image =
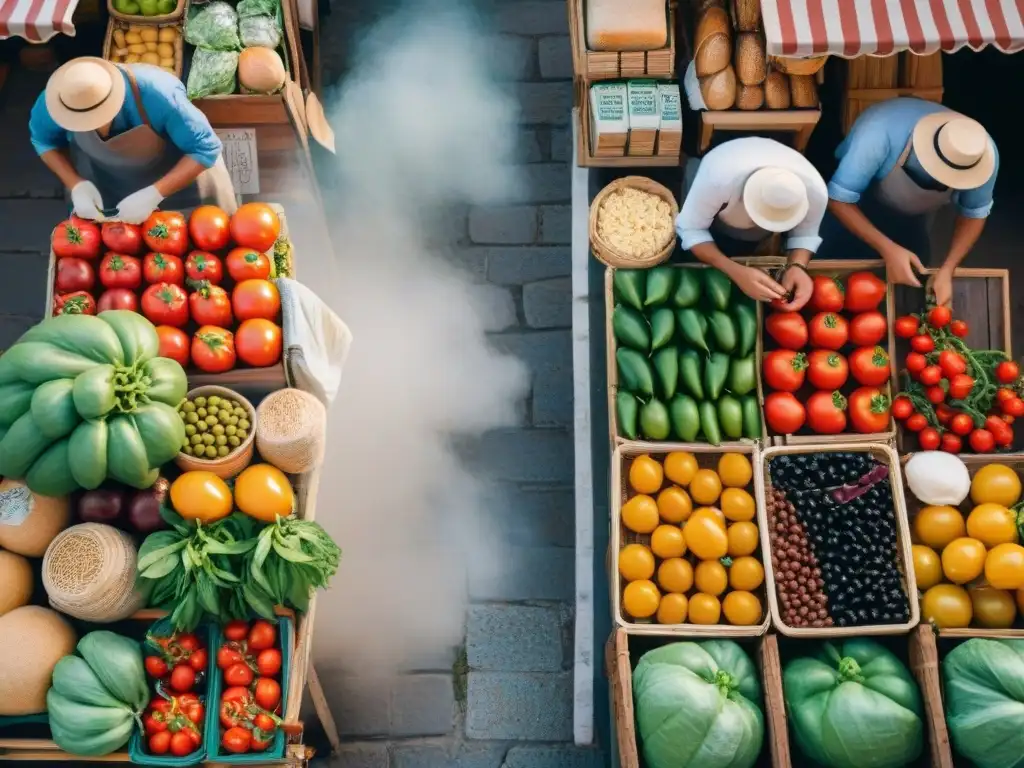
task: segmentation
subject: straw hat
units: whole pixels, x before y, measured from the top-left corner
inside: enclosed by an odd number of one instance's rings
[[[755,171],[747,180],[743,189],[743,203],[747,213],[755,224],[770,232],[785,232],[791,230],[805,218],[809,205],[806,187],[802,179],[792,171],[777,167],[766,167]]]
[[[79,57],[64,64],[51,75],[46,86],[45,101],[50,116],[61,128],[73,132],[86,132],[95,130],[111,122],[119,112],[124,102],[126,88],[123,75],[116,65],[103,59],[95,57]]]
[[[944,110],[920,118],[914,128],[912,139],[913,151],[924,170],[933,178],[949,188],[960,190],[977,188],[985,184],[991,177],[995,168],[995,151],[988,133],[979,122],[949,110]]]

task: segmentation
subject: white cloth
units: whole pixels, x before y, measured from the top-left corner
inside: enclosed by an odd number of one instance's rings
[[[287,278],[279,278],[275,280],[281,297],[286,371],[291,385],[311,393],[329,407],[337,394],[340,384],[343,366],[352,341],[352,335],[346,324],[310,289],[297,281]]]
[[[158,207],[165,197],[151,184],[129,195],[119,202],[115,216],[117,220],[130,224],[141,225]]]
[[[805,219],[789,232],[786,242],[786,250],[803,249],[815,252],[822,242],[818,231],[828,203],[827,186],[815,167],[799,152],[776,141],[759,137],[745,137],[728,141],[711,150],[703,157],[687,192],[676,220],[676,230],[684,250],[714,239],[711,233],[711,225],[717,219],[731,231],[760,230],[749,217],[743,203],[743,187],[751,174],[764,167],[779,167],[791,171],[800,177],[806,185],[809,207]]]
[[[81,218],[91,220],[102,220],[103,201],[100,193],[96,186],[90,181],[82,180],[71,189],[71,197],[74,214]]]

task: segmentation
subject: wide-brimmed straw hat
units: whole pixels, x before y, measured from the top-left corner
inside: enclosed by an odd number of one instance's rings
[[[990,179],[995,169],[995,151],[988,133],[979,122],[952,111],[944,110],[923,117],[916,123],[912,138],[913,150],[921,166],[935,180],[952,189],[962,190],[980,187]]]
[[[785,232],[791,230],[805,218],[809,207],[806,185],[797,173],[778,167],[765,167],[754,172],[746,181],[743,191],[743,203],[747,213],[755,224],[769,232]]]
[[[51,75],[46,86],[45,101],[50,116],[61,128],[73,132],[86,132],[98,129],[111,122],[121,109],[125,98],[125,84],[123,75],[116,65],[98,57],[80,57],[65,63]]]

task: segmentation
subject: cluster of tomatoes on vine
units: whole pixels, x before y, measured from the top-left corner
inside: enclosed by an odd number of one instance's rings
[[[149,751],[153,755],[170,754],[177,756],[187,756],[201,747],[205,708],[195,689],[203,680],[207,672],[208,652],[196,635],[191,633],[175,633],[168,637],[149,636],[150,642],[160,648],[159,653],[145,657],[145,668],[148,675],[157,681],[156,694],[150,702],[143,716],[143,725]]]
[[[282,653],[277,647],[277,633],[274,625],[260,618],[250,624],[244,620],[231,621],[223,630],[224,640],[217,652],[216,663],[222,671],[224,689],[220,699],[221,744],[226,751],[233,753],[262,752],[268,749],[281,722],[280,716],[282,693],[278,680],[282,667]]]

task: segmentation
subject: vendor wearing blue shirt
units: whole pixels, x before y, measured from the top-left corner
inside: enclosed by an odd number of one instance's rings
[[[204,114],[189,101],[181,81],[155,66],[143,64],[115,65],[103,59],[82,56],[67,63],[54,72],[32,109],[29,126],[32,144],[43,162],[55,173],[70,192],[75,214],[94,221],[110,218],[140,225],[158,207],[181,210],[212,202],[230,213],[237,207],[231,179],[221,155],[222,145]]]
[[[930,258],[929,235],[930,214],[952,202],[957,214],[952,240],[946,257],[930,283],[939,304],[951,304],[953,272],[977,242],[993,204],[993,193],[999,164],[996,146],[981,124],[939,104],[914,98],[898,98],[878,103],[863,112],[837,150],[839,166],[828,185],[830,214],[823,226],[824,243],[818,254],[821,258],[851,258],[874,257],[868,246],[885,260],[890,282],[920,287],[915,271],[922,271]],[[844,234],[843,228],[864,244]]]

